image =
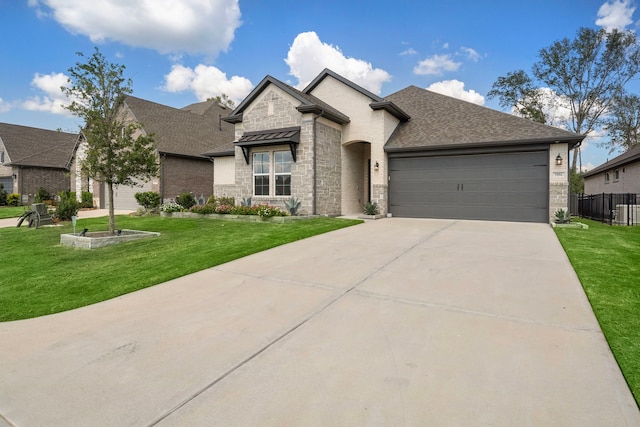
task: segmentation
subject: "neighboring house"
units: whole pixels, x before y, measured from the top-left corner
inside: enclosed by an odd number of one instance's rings
[[[589,194],[612,193],[625,193],[640,194],[640,144],[630,149],[624,153],[589,171],[584,174],[584,193]]]
[[[142,125],[142,134],[152,134],[157,145],[157,154],[160,167],[159,176],[139,186],[119,186],[114,188],[114,208],[119,209],[129,209],[134,210],[139,207],[135,198],[136,192],[153,191],[159,192],[163,201],[173,200],[182,193],[191,192],[198,196],[208,197],[213,194],[213,162],[203,153],[233,140],[233,126],[221,120],[231,111],[213,101],[197,103],[178,109],[127,95],[125,102],[124,113],[128,120],[134,121]],[[86,145],[81,145],[78,151],[76,167],[76,178],[72,184],[72,188],[92,188],[94,193],[94,201],[98,207],[104,208],[108,207],[106,184],[88,182],[83,176],[80,170],[80,164],[85,155]]]
[[[409,217],[549,222],[558,208],[568,208],[568,152],[585,137],[412,86],[382,98],[325,68],[302,92],[270,76],[265,77],[225,120],[235,125],[235,141],[205,153],[214,159],[214,194],[241,198],[252,197],[253,203],[266,203],[281,206],[291,197],[299,198],[305,214],[332,215],[360,214],[366,201],[377,202],[381,214]]]
[[[38,189],[42,187],[53,195],[61,191],[70,190],[69,179],[70,167],[79,138],[78,134],[43,129],[4,123],[0,123],[0,181],[8,193],[20,194],[24,204],[32,203]]]

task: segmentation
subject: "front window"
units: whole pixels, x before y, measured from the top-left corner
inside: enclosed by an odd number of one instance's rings
[[[614,173],[614,181],[618,181],[619,179],[619,170],[615,170]]]
[[[291,196],[291,173],[292,157],[290,151],[276,151],[274,154],[274,163],[275,185],[275,196]]]
[[[254,153],[253,158],[254,191],[254,195],[259,196],[269,196],[269,180],[270,176],[269,153]]]
[[[606,172],[605,175],[605,183],[609,183],[610,181],[610,176],[609,172]]]

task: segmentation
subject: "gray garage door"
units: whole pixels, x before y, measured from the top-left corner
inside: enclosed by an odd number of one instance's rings
[[[493,220],[535,222],[548,222],[548,152],[510,153],[431,157],[390,158],[389,210],[394,216],[405,217]]]

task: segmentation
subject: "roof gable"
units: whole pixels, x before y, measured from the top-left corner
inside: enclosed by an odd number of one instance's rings
[[[640,145],[636,145],[628,150],[624,153],[587,172],[583,176],[586,178],[597,174],[606,171],[634,162],[640,162]]]
[[[230,111],[213,101],[193,104],[182,109],[178,109],[131,96],[127,96],[125,100],[126,106],[143,128],[147,134],[152,133],[157,144],[157,149],[161,153],[193,157],[204,157],[203,153],[229,143],[234,140],[234,127],[223,120]]]
[[[269,85],[274,85],[295,99],[301,103],[296,107],[299,112],[304,113],[313,113],[321,115],[339,124],[344,124],[350,121],[349,117],[312,95],[300,91],[268,75],[255,87],[252,91],[235,109],[225,120],[230,123],[237,123],[242,122],[242,114]]]
[[[398,151],[450,147],[472,144],[483,145],[498,145],[518,143],[528,143],[554,141],[567,142],[571,145],[578,144],[584,136],[522,118],[413,86],[404,89],[386,97],[405,111],[411,116],[411,120],[400,124],[396,129],[385,146],[385,151]]]
[[[379,96],[374,94],[366,89],[338,74],[329,69],[326,68],[302,91],[306,94],[310,94],[326,79],[330,77],[338,81],[347,87],[363,95],[371,100],[370,108],[374,110],[385,110],[401,121],[406,121],[410,119],[410,116],[404,111],[392,102]]]
[[[4,123],[0,123],[0,136],[10,162],[5,157],[5,164],[17,166],[25,166],[69,169],[80,134],[56,131]]]

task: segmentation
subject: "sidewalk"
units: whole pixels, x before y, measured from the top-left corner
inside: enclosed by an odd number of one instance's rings
[[[91,210],[82,210],[78,212],[78,218],[81,219],[99,217],[108,216],[108,209],[95,209]],[[18,222],[18,218],[8,218],[6,219],[0,219],[0,228],[12,227],[16,227]],[[115,215],[125,215],[130,213],[133,211],[127,210],[115,210]],[[22,227],[26,227],[28,225],[26,222],[22,224]]]

